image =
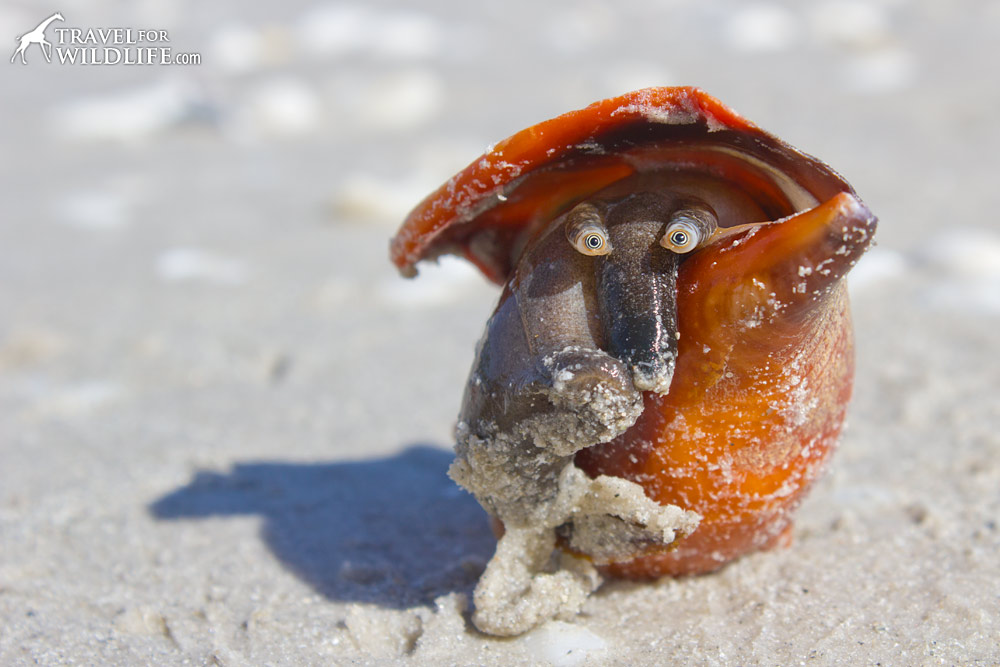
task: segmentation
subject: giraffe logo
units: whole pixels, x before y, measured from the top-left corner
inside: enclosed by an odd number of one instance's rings
[[[10,62],[13,63],[19,54],[22,64],[27,64],[25,57],[25,52],[28,46],[34,43],[38,44],[47,62],[51,63],[52,49],[52,44],[45,38],[45,31],[49,24],[57,20],[64,21],[63,15],[57,12],[43,21],[35,28],[31,31],[15,38],[15,41],[19,41],[19,44],[12,56]]]

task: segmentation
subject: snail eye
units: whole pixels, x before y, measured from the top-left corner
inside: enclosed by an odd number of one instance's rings
[[[698,228],[692,223],[685,221],[678,221],[668,226],[666,232],[661,240],[662,246],[677,253],[688,253],[697,247],[701,242],[701,234]]]
[[[610,242],[607,237],[607,233],[602,229],[594,228],[585,228],[576,232],[569,240],[576,250],[583,254],[593,256],[604,255],[609,253],[611,249]]]
[[[567,239],[576,250],[585,255],[592,256],[605,255],[611,252],[612,248],[607,231],[604,226],[599,212],[596,207],[591,204],[584,202],[571,210],[567,217],[565,228]]]
[[[583,239],[583,244],[588,251],[596,253],[604,247],[606,240],[602,234],[598,233],[588,233]]]
[[[688,253],[709,242],[718,228],[718,219],[711,207],[701,201],[693,201],[678,209],[668,220],[665,233],[660,240],[660,245],[667,249],[680,254]]]

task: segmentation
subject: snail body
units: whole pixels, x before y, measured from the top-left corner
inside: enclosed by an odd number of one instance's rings
[[[479,345],[459,416],[453,478],[474,495],[502,528],[498,548],[476,590],[474,623],[485,632],[517,635],[550,617],[573,615],[604,575],[640,578],[708,572],[745,553],[778,544],[790,529],[793,511],[832,453],[843,422],[853,377],[852,333],[843,278],[870,243],[877,221],[836,172],[757,128],[696,88],[662,88],[637,91],[534,126],[500,143],[416,207],[392,243],[392,258],[404,273],[412,275],[414,262],[446,252],[462,253],[504,289]]]

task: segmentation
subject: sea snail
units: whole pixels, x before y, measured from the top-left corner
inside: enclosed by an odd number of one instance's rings
[[[648,88],[613,98],[532,126],[499,143],[425,199],[410,213],[391,244],[391,260],[410,277],[417,262],[447,253],[462,254],[504,289],[478,346],[459,417],[453,479],[473,494],[493,518],[500,542],[475,591],[474,623],[485,633],[516,635],[552,617],[572,617],[605,576],[643,578],[711,572],[738,556],[785,542],[796,507],[827,461],[841,431],[853,378],[853,346],[844,276],[872,242],[877,220],[834,170],[768,134],[697,88]]]

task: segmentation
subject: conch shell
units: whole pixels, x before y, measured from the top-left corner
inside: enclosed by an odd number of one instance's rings
[[[827,166],[769,135],[697,88],[651,88],[608,99],[523,130],[495,146],[415,207],[391,243],[391,258],[405,275],[415,275],[414,263],[446,253],[463,254],[504,289],[476,352],[457,427],[456,459],[449,473],[494,516],[500,543],[476,589],[474,623],[486,633],[514,636],[552,617],[572,617],[605,576],[642,578],[710,572],[740,555],[780,543],[790,532],[793,511],[830,456],[843,424],[853,378],[852,334],[844,277],[871,243],[877,220],[843,179]]]

